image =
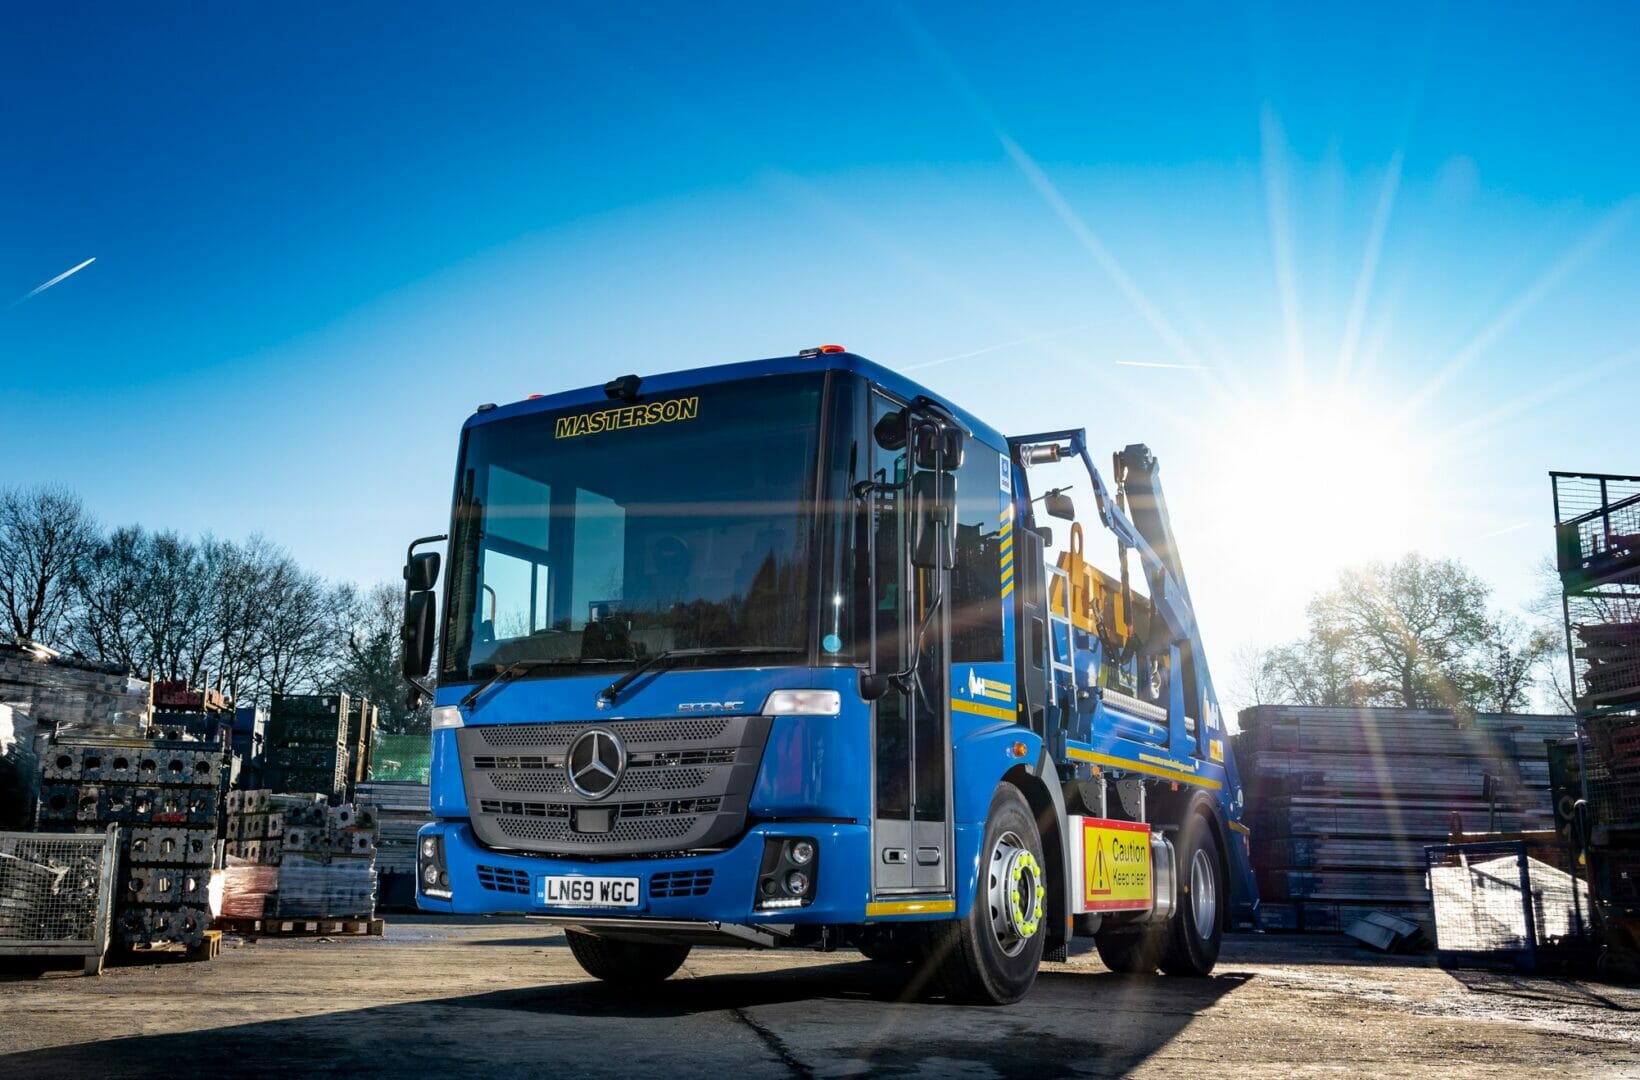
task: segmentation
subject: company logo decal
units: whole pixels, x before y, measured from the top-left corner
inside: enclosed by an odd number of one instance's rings
[[[644,426],[692,420],[698,417],[698,396],[692,396],[644,404],[625,406],[558,418],[555,424],[555,437],[561,439]]]

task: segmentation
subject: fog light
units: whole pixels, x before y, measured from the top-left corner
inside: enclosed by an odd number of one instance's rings
[[[792,843],[788,850],[788,856],[793,864],[804,866],[811,862],[815,853],[815,846],[810,840],[799,840]]]
[[[810,880],[807,874],[800,871],[792,871],[786,878],[787,889],[793,894],[799,896],[806,895],[810,887]]]
[[[424,868],[423,878],[427,885],[433,886],[438,884],[439,872],[436,866],[429,864]]]
[[[766,836],[753,905],[760,910],[796,909],[809,906],[815,902],[820,858],[818,842],[812,837],[792,837]]]

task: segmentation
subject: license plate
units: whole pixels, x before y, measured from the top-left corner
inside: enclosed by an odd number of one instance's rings
[[[578,875],[557,876],[542,876],[537,879],[536,901],[543,906],[556,907],[605,907],[634,908],[639,906],[639,878],[594,877]]]

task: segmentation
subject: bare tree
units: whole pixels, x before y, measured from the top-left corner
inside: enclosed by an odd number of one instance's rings
[[[1316,597],[1309,605],[1312,641],[1323,653],[1336,654],[1358,682],[1363,703],[1399,704],[1406,707],[1466,705],[1485,693],[1486,683],[1478,658],[1492,627],[1485,607],[1489,589],[1462,564],[1452,560],[1430,560],[1413,553],[1390,564],[1376,563],[1343,571],[1336,587]]]
[[[401,729],[408,718],[406,702],[410,688],[402,676],[403,645],[400,636],[403,613],[403,586],[393,582],[381,582],[364,591],[345,585],[338,590],[336,610],[340,620],[336,634],[342,659],[338,682],[342,689],[363,694],[381,707],[384,726]]]
[[[42,486],[27,489],[11,488],[0,491],[0,614],[12,635],[48,642],[56,640],[75,598],[74,577],[78,564],[95,539],[96,529],[77,495],[62,487]]]
[[[336,595],[319,576],[304,570],[289,555],[281,553],[279,559],[265,568],[256,644],[258,691],[271,696],[315,689],[335,669],[336,645],[334,638]]]
[[[1479,704],[1488,711],[1499,713],[1516,713],[1531,707],[1539,672],[1545,659],[1556,652],[1557,638],[1561,636],[1529,628],[1520,620],[1511,616],[1501,616],[1492,623],[1484,650],[1484,698]]]

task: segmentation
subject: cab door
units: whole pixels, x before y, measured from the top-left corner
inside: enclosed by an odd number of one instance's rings
[[[873,705],[873,892],[942,893],[951,889],[951,745],[949,696],[949,603],[940,603],[929,620],[930,604],[948,593],[948,570],[913,568],[908,545],[911,531],[909,486],[913,464],[903,432],[897,437],[890,433],[902,404],[877,391],[871,398],[871,478],[875,483],[869,510],[872,560],[873,670],[883,674],[914,668],[906,691],[891,689]],[[926,620],[920,649],[916,637]]]

